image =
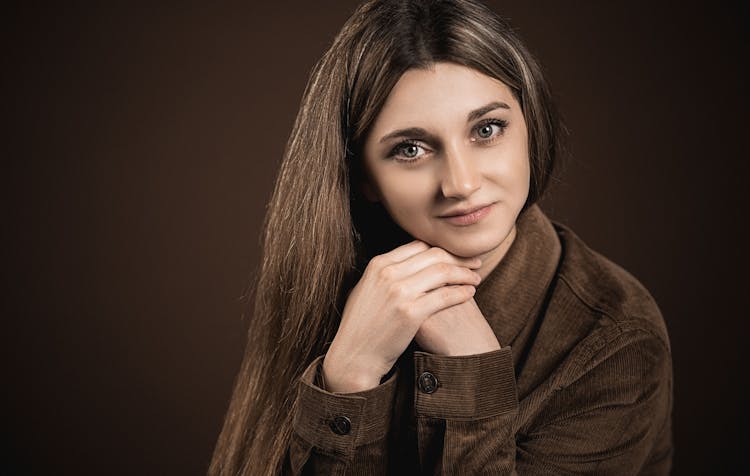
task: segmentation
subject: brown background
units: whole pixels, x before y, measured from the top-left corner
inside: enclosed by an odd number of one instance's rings
[[[8,439],[0,465],[2,474],[204,474],[220,427],[244,343],[241,295],[258,260],[258,236],[266,199],[309,72],[353,8],[354,2],[272,2],[270,6],[86,7],[73,5],[6,9],[2,46],[5,125],[3,145],[3,304],[4,432]],[[663,2],[492,2],[511,21],[544,65],[571,132],[572,157],[544,207],[550,216],[571,226],[589,245],[630,270],[649,288],[661,306],[671,332],[675,370],[675,474],[739,474],[740,450],[748,448],[746,295],[747,237],[740,227],[746,222],[747,100],[740,64],[746,63],[747,8],[719,2],[682,4],[675,10]]]

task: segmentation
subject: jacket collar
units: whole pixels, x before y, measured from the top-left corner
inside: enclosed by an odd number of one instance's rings
[[[539,306],[555,274],[562,252],[560,241],[551,222],[537,204],[533,204],[521,213],[516,221],[517,231],[515,239],[501,261],[478,287],[475,297],[478,306],[494,331],[502,347],[511,345],[527,321]]]

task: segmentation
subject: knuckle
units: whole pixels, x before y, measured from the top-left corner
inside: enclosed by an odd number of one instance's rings
[[[441,303],[444,306],[451,304],[457,300],[461,296],[461,291],[456,289],[456,287],[445,287],[440,295]]]
[[[449,287],[445,287],[442,296],[442,304],[446,306],[450,305],[455,304],[464,300],[470,295],[470,291],[469,286],[451,286]]]
[[[436,267],[435,271],[440,274],[444,276],[449,275],[454,271],[454,267],[446,263],[439,263],[434,266]]]
[[[411,303],[407,302],[401,302],[396,305],[396,311],[397,315],[404,319],[409,320],[414,319],[415,315],[415,311],[414,307]]]
[[[383,281],[391,281],[394,277],[395,271],[393,267],[394,266],[389,265],[379,268],[378,273],[378,277]]]
[[[406,294],[406,289],[401,285],[395,283],[387,287],[387,299],[397,300],[401,300]],[[399,303],[400,305],[404,303]]]
[[[371,259],[367,267],[371,267],[375,269],[380,269],[386,264],[384,263],[385,259],[382,255],[377,255]]]
[[[435,258],[443,260],[449,258],[449,254],[443,249],[439,247],[432,247],[429,251]]]
[[[461,300],[462,302],[467,300],[474,296],[476,291],[474,287],[469,285],[467,285],[462,287],[462,295]]]

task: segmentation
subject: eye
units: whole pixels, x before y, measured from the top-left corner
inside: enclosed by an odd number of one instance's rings
[[[493,127],[495,126],[488,124],[481,126],[478,132],[479,137],[484,138],[488,138],[492,136],[493,134]]]
[[[484,142],[489,141],[498,136],[503,134],[508,124],[508,121],[495,119],[489,119],[482,122],[475,126],[474,131],[475,137],[472,138],[472,141],[480,141]]]
[[[403,152],[403,156],[407,158],[413,158],[417,156],[419,151],[419,147],[413,144],[408,144],[403,147],[402,152]]]
[[[404,141],[395,146],[388,155],[389,156],[401,161],[408,162],[415,161],[419,159],[427,153],[425,147],[416,142],[410,141]]]

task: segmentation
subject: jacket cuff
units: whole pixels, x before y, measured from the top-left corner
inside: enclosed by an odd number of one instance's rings
[[[382,384],[372,389],[360,392],[341,394],[328,392],[315,384],[317,375],[324,356],[320,356],[313,361],[304,372],[298,385],[297,406],[293,421],[293,426],[298,435],[323,452],[344,457],[351,457],[357,447],[386,438],[391,419],[398,371],[394,371]]]
[[[481,354],[462,356],[441,356],[419,351],[414,351],[415,385],[415,409],[417,416],[457,420],[475,420],[495,416],[514,411],[518,408],[518,402],[511,348],[507,347]]]

